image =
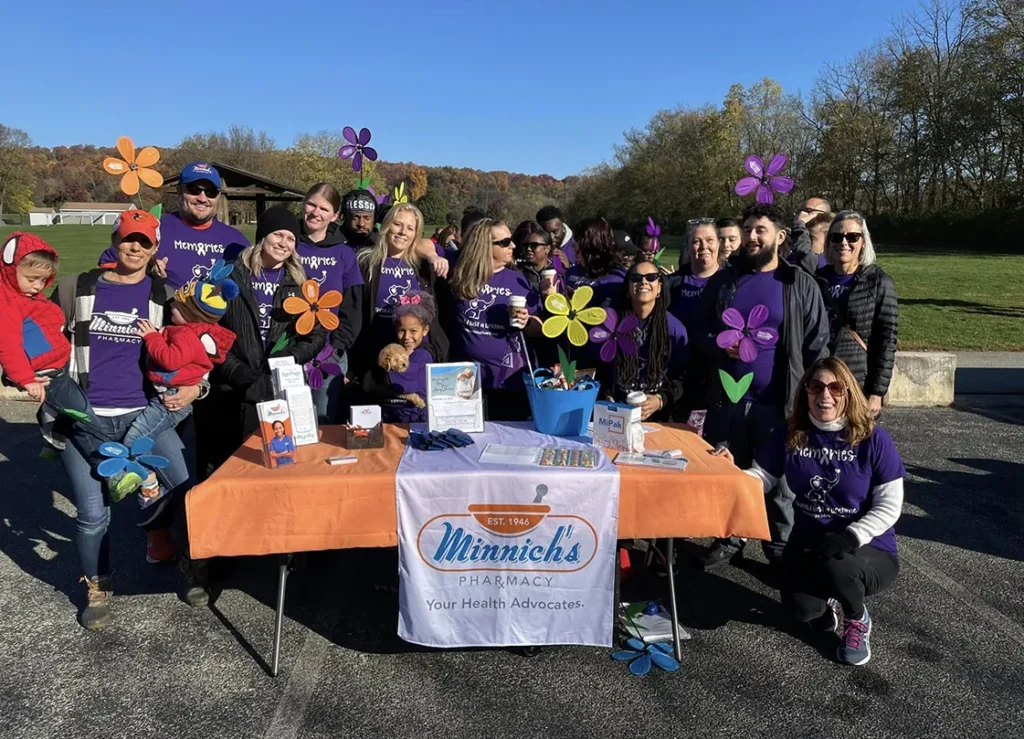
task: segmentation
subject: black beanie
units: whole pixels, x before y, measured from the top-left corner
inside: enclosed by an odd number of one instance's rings
[[[297,217],[289,210],[282,206],[275,206],[266,210],[258,219],[255,238],[257,244],[268,235],[276,231],[282,230],[289,231],[293,234],[297,244],[300,237],[300,229]]]

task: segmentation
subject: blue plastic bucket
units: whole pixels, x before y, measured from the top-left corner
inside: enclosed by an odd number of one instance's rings
[[[594,381],[589,389],[571,390],[540,389],[534,385],[531,379],[527,376],[525,386],[535,428],[538,432],[556,436],[586,436],[600,388],[599,382]]]

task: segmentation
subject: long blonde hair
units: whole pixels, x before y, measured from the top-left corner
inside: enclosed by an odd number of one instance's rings
[[[476,221],[465,235],[461,246],[458,260],[449,281],[450,287],[457,298],[468,300],[476,298],[480,289],[490,281],[494,274],[494,268],[492,256],[492,228],[503,225],[503,221],[486,218]]]
[[[249,269],[254,278],[259,278],[263,267],[261,258],[263,249],[264,238],[258,242],[242,251],[238,258],[241,263]],[[288,274],[297,285],[301,285],[305,282],[307,277],[296,249],[284,262],[284,266]]]
[[[374,245],[360,250],[357,256],[357,262],[363,275],[364,280],[368,281],[378,274],[383,263],[388,254],[387,236],[395,220],[399,214],[408,212],[413,214],[416,222],[416,234],[400,258],[407,264],[415,270],[419,269],[420,259],[415,250],[416,246],[422,235],[424,227],[424,219],[420,210],[414,205],[410,203],[404,203],[392,208],[384,219],[382,223]]]
[[[811,425],[807,386],[817,372],[824,370],[832,373],[846,388],[846,400],[844,415],[847,420],[845,440],[852,447],[869,438],[873,432],[874,418],[868,407],[867,401],[852,372],[844,361],[836,357],[827,357],[817,361],[808,368],[801,379],[794,401],[792,414],[788,420],[788,447],[793,450],[799,449],[807,444],[807,435]]]

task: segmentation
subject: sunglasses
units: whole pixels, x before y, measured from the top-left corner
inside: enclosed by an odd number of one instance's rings
[[[714,218],[706,217],[696,218],[688,220],[688,226],[708,225],[712,225],[716,222]]]
[[[647,282],[652,283],[656,282],[660,279],[660,275],[657,273],[647,273],[643,274],[633,273],[628,276],[629,283],[638,284],[646,280]]]
[[[548,245],[544,242],[527,242],[525,246],[526,250],[532,250],[547,247]]]
[[[507,237],[500,240],[496,240],[492,241],[492,245],[496,246],[500,246],[504,248],[508,248],[512,245],[513,241],[511,237]]]
[[[184,187],[186,193],[193,196],[197,196],[204,192],[208,198],[215,198],[219,196],[220,191],[217,187],[197,184],[189,184]]]
[[[806,388],[811,395],[821,395],[827,389],[830,395],[835,398],[845,396],[846,392],[846,387],[843,383],[836,381],[828,383],[827,384],[817,380],[812,380],[807,383]]]
[[[841,233],[836,232],[829,235],[829,241],[834,244],[841,244],[845,239],[851,246],[859,243],[863,236],[861,232]]]

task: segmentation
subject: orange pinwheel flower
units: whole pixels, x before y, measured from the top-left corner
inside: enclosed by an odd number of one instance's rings
[[[131,138],[124,136],[118,139],[117,148],[123,159],[112,157],[104,158],[103,167],[108,174],[122,176],[120,185],[123,192],[130,197],[137,194],[140,188],[140,180],[152,188],[160,188],[163,183],[163,178],[160,173],[150,167],[159,161],[159,153],[157,149],[151,146],[143,148],[136,157],[135,146]]]
[[[330,290],[321,297],[319,284],[315,280],[309,279],[301,287],[302,297],[290,296],[285,299],[283,305],[285,311],[292,315],[299,315],[296,325],[297,334],[305,335],[311,333],[317,319],[326,330],[331,331],[339,327],[339,318],[328,309],[338,307],[342,302],[342,294],[336,290]]]

